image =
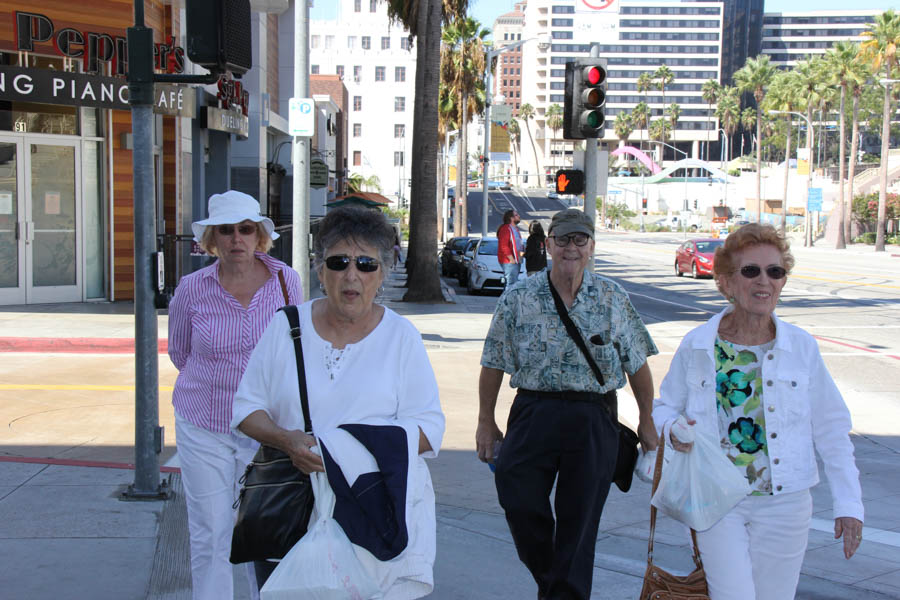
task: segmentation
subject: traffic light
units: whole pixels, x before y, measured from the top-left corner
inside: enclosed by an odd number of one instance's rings
[[[584,175],[583,171],[575,169],[570,169],[566,170],[559,170],[556,174],[556,192],[560,194],[568,194],[577,195],[583,193],[584,189]]]
[[[231,71],[233,75],[240,76],[252,67],[251,13],[249,0],[186,0],[185,7],[188,58],[193,62],[215,73]]]
[[[593,58],[579,59],[566,63],[566,71],[564,105],[564,125],[563,138],[568,139],[603,138],[605,120],[603,109],[606,99],[607,59]]]
[[[695,211],[698,207],[698,201],[699,200],[695,199],[693,201],[693,207]]]
[[[647,198],[642,198],[642,214],[646,215],[647,213]]]

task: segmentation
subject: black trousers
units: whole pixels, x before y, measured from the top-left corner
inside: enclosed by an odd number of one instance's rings
[[[612,411],[598,401],[569,400],[564,392],[549,397],[520,390],[510,411],[506,435],[496,465],[496,484],[499,501],[504,510],[520,559],[531,572],[538,586],[539,596],[548,600],[588,600],[591,594],[594,552],[601,513],[607,497],[615,466],[617,450],[617,428]],[[551,511],[550,497],[556,479],[555,512]]]

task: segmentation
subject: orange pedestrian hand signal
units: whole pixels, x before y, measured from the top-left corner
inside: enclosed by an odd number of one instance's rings
[[[557,171],[556,176],[556,192],[560,194],[566,194],[577,195],[583,193],[584,189],[584,175],[583,171],[575,169],[566,169]]]

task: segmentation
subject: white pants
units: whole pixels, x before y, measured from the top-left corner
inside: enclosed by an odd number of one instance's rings
[[[770,496],[748,496],[710,529],[697,533],[698,544],[707,577],[711,600],[793,600],[795,594],[808,541],[808,531],[812,510],[812,501],[808,489],[796,492]]]
[[[257,449],[257,444],[231,434],[215,433],[194,425],[176,413],[176,439],[187,509],[191,552],[192,600],[230,600],[234,597],[232,567],[229,561],[232,533],[237,512],[232,507],[240,488],[238,481]],[[258,597],[253,563],[246,563],[246,567],[252,597]]]

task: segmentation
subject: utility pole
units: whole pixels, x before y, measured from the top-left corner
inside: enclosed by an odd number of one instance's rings
[[[293,136],[292,150],[293,188],[292,204],[293,208],[292,266],[299,274],[305,301],[310,298],[309,245],[309,170],[310,140],[306,137]],[[294,98],[307,98],[309,94],[309,60],[308,49],[309,27],[309,0],[294,0],[295,29],[294,34]]]

